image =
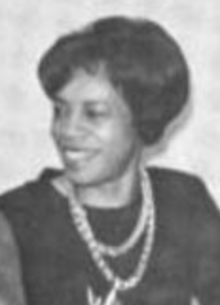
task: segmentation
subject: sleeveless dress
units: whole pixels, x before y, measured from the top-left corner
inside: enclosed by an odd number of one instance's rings
[[[151,167],[148,171],[152,186],[156,211],[156,223],[155,238],[147,269],[142,280],[135,288],[120,294],[119,297],[123,305],[191,305],[190,301],[194,295],[199,299],[202,305],[220,305],[220,214],[200,179],[191,175],[166,169]],[[97,295],[105,296],[110,289],[109,284],[94,264],[87,247],[77,232],[72,220],[67,200],[59,194],[51,184],[51,180],[61,173],[51,170],[45,170],[38,179],[27,184],[0,197],[0,209],[8,220],[16,240],[21,267],[21,274],[27,305],[88,305],[86,294],[88,287],[92,287]],[[136,224],[141,202],[141,197],[138,193],[130,205],[116,210],[107,210],[87,208],[88,216],[97,238],[111,244],[117,244],[123,241],[130,233]],[[117,274],[125,278],[129,276],[136,267],[143,245],[142,238],[133,249],[121,257],[108,261]]]

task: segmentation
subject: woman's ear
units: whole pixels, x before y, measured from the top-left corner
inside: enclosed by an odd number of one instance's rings
[[[6,218],[0,213],[0,305],[24,305],[26,304],[25,300],[21,276],[21,271],[19,258],[18,251],[12,231],[8,222]]]

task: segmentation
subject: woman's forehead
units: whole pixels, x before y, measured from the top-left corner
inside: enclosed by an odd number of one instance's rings
[[[107,100],[113,98],[118,98],[122,99],[122,97],[119,90],[117,90],[110,80],[105,69],[101,67],[92,73],[84,69],[79,69],[76,71],[74,73],[67,83],[58,91],[57,96],[58,98],[63,99],[67,98],[68,99],[72,98],[77,99],[94,99]]]

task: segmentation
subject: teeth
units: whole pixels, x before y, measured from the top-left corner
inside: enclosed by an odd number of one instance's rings
[[[66,150],[65,155],[68,159],[75,160],[79,160],[84,159],[90,156],[91,154],[92,153],[81,151],[67,151]]]

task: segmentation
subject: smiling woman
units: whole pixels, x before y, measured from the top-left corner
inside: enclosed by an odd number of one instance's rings
[[[46,52],[39,64],[39,76],[41,84],[51,101],[54,112],[51,129],[51,133],[63,164],[63,171],[47,170],[37,179],[0,197],[0,206],[10,225],[18,246],[23,285],[27,304],[36,305],[60,304],[95,305],[186,305],[197,301],[204,305],[219,305],[220,295],[220,215],[205,187],[199,178],[182,172],[147,166],[145,152],[161,139],[168,126],[182,111],[187,102],[189,91],[189,71],[183,54],[176,42],[163,28],[151,21],[124,17],[111,17],[98,20],[81,30],[62,37]]]

